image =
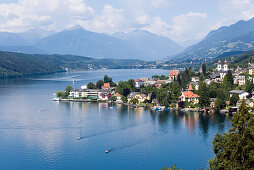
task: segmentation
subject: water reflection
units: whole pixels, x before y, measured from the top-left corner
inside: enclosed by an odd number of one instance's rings
[[[121,104],[99,103],[86,103],[64,102],[60,102],[59,107],[63,110],[68,110],[70,113],[81,112],[85,114],[93,113],[94,114],[100,114],[102,118],[108,119],[110,118],[117,119],[121,122],[127,121],[136,122],[142,122],[146,121],[150,122],[156,126],[157,124],[161,131],[164,131],[170,128],[174,129],[176,133],[181,128],[188,129],[190,135],[194,133],[199,129],[204,139],[208,137],[209,132],[209,128],[214,127],[218,129],[221,132],[225,131],[225,121],[229,121],[230,117],[228,117],[219,113],[212,113],[208,114],[195,112],[190,112],[172,111],[168,112],[166,111],[160,112],[156,112],[146,108],[135,108],[130,106],[126,106]],[[113,116],[117,116],[116,118]]]

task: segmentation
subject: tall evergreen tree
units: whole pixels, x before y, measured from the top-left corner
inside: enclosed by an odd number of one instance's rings
[[[238,112],[233,116],[232,120],[232,124],[233,128],[227,133],[221,134],[216,135],[213,141],[213,152],[215,153],[215,157],[213,159],[209,160],[210,168],[215,170],[230,169],[238,170],[253,169],[254,165],[254,116],[250,114],[247,106],[243,100]]]
[[[207,71],[205,61],[202,65],[202,72],[205,77],[207,75]]]
[[[209,90],[206,84],[207,83],[201,82],[199,84],[199,93],[200,97],[199,99],[199,103],[201,106],[202,107],[206,107],[210,106],[210,101]]]

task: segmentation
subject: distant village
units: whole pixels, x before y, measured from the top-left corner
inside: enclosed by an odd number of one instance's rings
[[[105,75],[104,80],[100,80],[95,84],[91,82],[83,86],[79,89],[73,89],[69,85],[64,92],[57,92],[55,100],[85,102],[112,102],[135,106],[136,107],[149,107],[157,111],[175,109],[179,109],[189,111],[204,111],[208,112],[216,110],[220,110],[222,112],[236,112],[239,108],[240,104],[244,101],[250,108],[254,108],[254,93],[251,93],[254,89],[253,85],[254,65],[250,63],[247,69],[238,67],[235,69],[228,68],[228,62],[219,60],[216,68],[211,72],[207,72],[205,63],[203,63],[199,71],[195,72],[189,68],[184,71],[179,71],[175,69],[170,71],[168,76],[156,75],[150,78],[144,77],[135,80],[131,79],[127,81],[121,81],[116,84],[111,80],[113,79]]]

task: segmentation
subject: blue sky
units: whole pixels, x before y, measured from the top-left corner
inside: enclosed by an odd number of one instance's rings
[[[116,32],[128,32],[137,29],[146,30],[159,35],[165,36],[179,43],[183,43],[187,41],[197,41],[205,37],[207,33],[222,26],[232,24],[240,20],[247,20],[254,17],[254,0],[102,0],[16,0],[0,0],[0,31],[19,32],[25,31],[31,29],[45,29],[51,31],[59,31],[73,26],[78,24],[90,31],[112,34]]]

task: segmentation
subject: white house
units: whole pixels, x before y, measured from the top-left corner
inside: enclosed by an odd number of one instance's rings
[[[78,98],[82,97],[82,91],[79,89],[74,89],[70,91],[69,96],[69,97],[74,98]]]
[[[235,76],[234,80],[234,84],[236,84],[240,86],[241,86],[246,84],[245,77],[246,76],[241,76],[237,75],[239,76]]]
[[[135,81],[136,84],[134,85],[138,88],[145,83],[144,82],[144,81],[140,79],[138,79],[136,80]]]
[[[231,98],[233,95],[234,94],[238,94],[239,95],[239,99],[242,100],[243,99],[247,99],[247,96],[250,94],[248,92],[241,90],[233,90],[229,92]]]

